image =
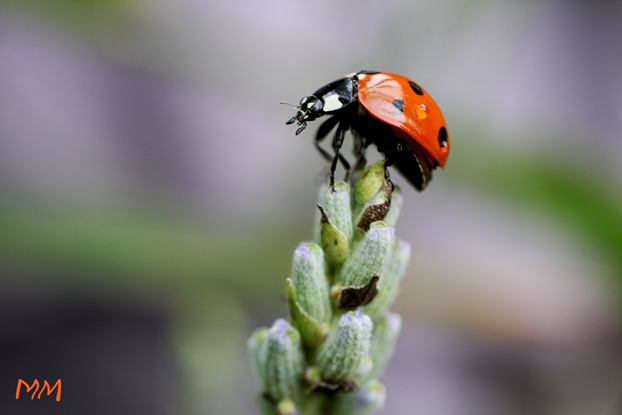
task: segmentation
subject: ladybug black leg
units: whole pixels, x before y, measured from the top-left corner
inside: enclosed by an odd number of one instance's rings
[[[333,141],[333,147],[335,154],[339,159],[346,172],[345,177],[345,181],[349,181],[351,167],[348,161],[343,156],[339,151],[342,146],[345,136],[345,132],[350,128],[349,124],[344,119],[339,125],[338,129]]]
[[[357,157],[356,164],[354,170],[357,171],[362,169],[366,166],[367,162],[365,155],[366,143],[366,138],[358,135],[357,133],[353,133],[354,139],[354,152]]]
[[[322,155],[326,160],[331,161],[333,157],[327,151],[320,147],[320,143],[340,121],[339,117],[336,116],[332,116],[322,123],[318,129],[316,133],[315,139],[314,143],[316,148]]]
[[[335,154],[332,160],[330,172],[330,187],[334,192],[334,175],[336,168],[338,159],[342,164],[346,171],[346,179],[349,178],[350,165],[345,159],[339,152],[342,145],[345,137],[345,133],[349,127],[348,123],[344,121],[340,121],[337,131],[334,138],[333,145],[333,149],[335,150]]]
[[[350,164],[339,152],[344,140],[345,134],[350,125],[344,121],[341,117],[335,115],[323,122],[318,129],[315,139],[315,145],[317,149],[327,160],[331,161],[330,180],[331,189],[334,189],[334,173],[336,169],[337,161],[338,159],[346,171],[345,181],[349,180],[350,170]],[[332,146],[335,152],[335,156],[331,156],[327,151],[320,147],[320,143],[330,132],[337,124],[338,126],[336,133],[333,140]]]
[[[390,179],[390,174],[388,168],[388,166],[390,166],[394,164],[394,163],[390,158],[386,158],[388,159],[385,159],[384,169],[384,173],[385,179],[390,186],[392,193],[394,190],[394,185],[392,181]]]

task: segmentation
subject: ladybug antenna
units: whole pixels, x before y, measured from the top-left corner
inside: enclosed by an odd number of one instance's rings
[[[279,104],[283,104],[288,105],[295,108],[299,108],[300,107],[293,104],[287,102],[281,101],[280,100]]]

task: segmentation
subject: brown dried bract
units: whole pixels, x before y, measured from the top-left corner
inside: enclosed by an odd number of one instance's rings
[[[374,273],[371,279],[366,285],[358,287],[345,287],[341,289],[338,299],[337,306],[341,309],[352,309],[369,304],[375,297],[378,293],[377,284],[379,279],[378,275]]]
[[[357,227],[361,229],[366,232],[369,230],[371,223],[382,220],[386,217],[391,205],[392,193],[389,187],[387,197],[384,203],[372,205],[368,206],[362,213],[358,222]]]
[[[332,395],[340,391],[354,391],[358,389],[358,384],[353,381],[347,381],[336,384],[334,384],[322,381],[315,381],[307,390],[307,392],[318,392],[323,393],[328,395]]]

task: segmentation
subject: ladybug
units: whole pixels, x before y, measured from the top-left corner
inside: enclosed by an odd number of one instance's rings
[[[354,153],[357,157],[356,170],[366,165],[365,150],[372,143],[386,158],[385,166],[395,165],[401,173],[417,190],[423,191],[431,179],[432,170],[439,166],[444,167],[448,156],[450,145],[449,133],[442,113],[430,95],[416,83],[401,75],[374,71],[359,71],[332,82],[320,88],[312,94],[302,98],[295,114],[286,124],[298,123],[297,136],[306,128],[308,122],[326,115],[330,116],[318,128],[315,138],[315,146],[326,159],[331,161],[330,186],[334,189],[334,174],[339,160],[349,175],[350,165],[340,153],[346,131],[351,130],[354,138]],[[335,154],[331,155],[318,144],[337,126],[332,144]]]

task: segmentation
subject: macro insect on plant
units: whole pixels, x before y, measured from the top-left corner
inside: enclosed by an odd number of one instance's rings
[[[329,184],[322,186],[318,199],[313,241],[302,242],[294,252],[290,277],[285,281],[290,318],[276,320],[272,326],[256,329],[247,342],[260,390],[259,407],[263,415],[364,415],[382,407],[386,397],[385,388],[377,379],[391,356],[401,327],[401,317],[389,310],[397,295],[400,281],[405,274],[410,255],[410,245],[396,236],[395,227],[403,201],[401,190],[390,181],[387,166],[393,165],[419,190],[423,190],[431,179],[432,170],[439,166],[444,167],[449,151],[449,137],[443,116],[435,102],[419,85],[400,75],[378,72],[360,71],[335,81],[302,98],[295,114],[286,124],[298,123],[296,134],[300,134],[310,121],[328,115],[316,133],[315,145],[324,157],[331,161]],[[356,161],[354,173],[350,178],[350,165],[340,152],[347,130],[353,132]],[[365,149],[373,143],[386,158],[366,167]],[[319,146],[320,142],[336,127],[333,143],[334,156]],[[335,183],[335,170],[339,161],[346,170],[346,180]]]
[[[308,122],[326,115],[331,116],[319,126],[315,139],[315,145],[324,157],[332,162],[330,172],[330,186],[334,189],[334,175],[338,160],[349,173],[350,165],[340,152],[346,131],[351,130],[355,140],[356,170],[366,165],[365,150],[371,144],[375,144],[377,149],[386,156],[386,166],[394,165],[419,192],[426,187],[432,176],[432,170],[439,166],[444,167],[448,156],[450,145],[449,135],[444,118],[439,108],[430,95],[416,83],[401,75],[374,71],[359,71],[327,84],[308,96],[302,98],[295,115],[286,124],[298,123],[297,136],[306,128]],[[337,126],[332,145],[335,155],[331,155],[318,144]]]

